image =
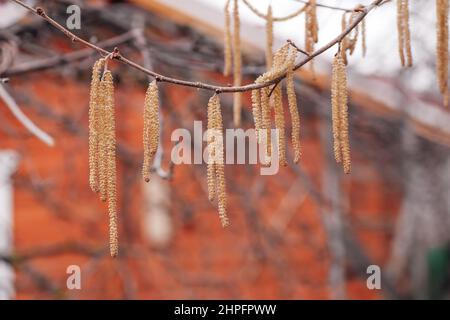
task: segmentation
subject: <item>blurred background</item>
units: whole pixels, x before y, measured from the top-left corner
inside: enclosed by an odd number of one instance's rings
[[[338,48],[333,47],[315,60],[316,76],[306,66],[296,73],[296,86],[301,122],[302,159],[298,165],[292,164],[292,150],[288,145],[289,166],[273,176],[261,176],[259,165],[226,165],[226,174],[230,227],[222,230],[215,205],[207,199],[206,165],[171,165],[170,154],[174,144],[170,139],[173,129],[185,128],[192,132],[195,120],[204,121],[210,92],[160,83],[162,138],[151,181],[145,184],[141,178],[143,101],[149,79],[142,73],[116,62],[110,64],[115,79],[116,129],[118,140],[118,174],[120,254],[116,260],[109,257],[106,207],[88,187],[88,102],[91,68],[99,54],[77,43],[12,1],[0,0],[0,79],[0,84],[0,299],[410,299],[448,298],[450,291],[449,266],[450,208],[450,115],[438,92],[435,70],[436,16],[434,1],[410,1],[413,68],[401,68],[397,50],[396,1],[390,1],[371,12],[366,19],[368,56],[362,58],[360,46],[349,60],[348,71],[352,173],[345,176],[333,158],[330,106],[331,59]],[[66,9],[73,3],[81,8],[81,28],[72,32],[108,50],[118,46],[123,55],[159,73],[176,78],[227,85],[233,78],[222,76],[224,0],[159,0],[99,1],[33,0],[25,3],[45,8],[47,14],[64,25],[70,15]],[[250,83],[264,71],[265,24],[240,1],[245,83]],[[342,10],[319,7],[319,48],[340,33]],[[276,49],[289,38],[303,48],[304,16],[275,24]],[[275,16],[283,16],[304,5],[297,0],[249,1],[263,13],[271,1]],[[81,290],[67,289],[67,268],[73,264],[81,268]],[[367,268],[373,264],[381,268],[381,289],[369,290]],[[225,128],[232,128],[232,94],[221,96]],[[250,92],[244,95],[243,128],[253,128]],[[320,0],[322,4],[349,9],[371,1],[348,1]],[[192,149],[203,147],[192,143]]]

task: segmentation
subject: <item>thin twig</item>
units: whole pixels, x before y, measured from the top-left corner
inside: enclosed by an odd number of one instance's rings
[[[0,84],[0,97],[5,103],[12,113],[23,126],[34,135],[43,142],[50,146],[54,146],[54,140],[52,137],[37,126],[23,113],[13,98],[4,87],[3,84]]]
[[[309,53],[299,48],[292,40],[288,39],[287,42],[288,43],[299,52],[309,57],[310,55]]]
[[[271,96],[273,92],[280,82],[278,82],[274,85],[273,86],[270,91],[268,95],[268,97],[272,97]]]
[[[240,86],[231,86],[225,87],[199,82],[194,82],[168,77],[147,69],[140,65],[122,56],[118,50],[110,52],[91,43],[79,37],[72,33],[64,27],[47,15],[43,9],[39,7],[35,9],[20,0],[11,0],[41,17],[53,26],[62,32],[74,42],[79,42],[91,48],[96,50],[101,54],[105,56],[113,54],[113,58],[142,72],[153,77],[159,81],[184,86],[213,91],[217,93],[226,92],[244,92],[263,88],[279,82],[286,77],[286,73],[270,81],[258,84],[251,84]],[[327,44],[296,64],[293,70],[296,70],[312,60],[312,59],[326,51],[338,43],[358,25],[370,11],[381,4],[384,0],[375,0],[369,5],[360,9],[360,13],[354,20],[342,33]]]
[[[29,62],[25,62],[13,67],[6,70],[2,73],[2,76],[11,76],[26,73],[45,70],[51,68],[62,65],[69,64],[73,62],[79,61],[92,55],[95,51],[93,48],[86,48],[80,50],[57,56],[46,58],[41,59]],[[133,39],[136,35],[136,30],[130,30],[130,31],[109,39],[102,41],[97,44],[98,46],[107,47],[113,47],[127,42]]]

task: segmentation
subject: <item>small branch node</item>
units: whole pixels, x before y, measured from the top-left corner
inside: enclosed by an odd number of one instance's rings
[[[41,16],[45,16],[45,12],[43,8],[41,7],[36,7],[36,13]]]

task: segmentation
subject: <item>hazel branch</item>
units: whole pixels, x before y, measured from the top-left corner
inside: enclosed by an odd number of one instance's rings
[[[112,58],[138,70],[156,79],[157,81],[170,83],[178,85],[213,91],[217,93],[244,92],[267,87],[280,81],[286,77],[286,73],[270,81],[256,84],[255,83],[241,86],[219,86],[206,83],[183,80],[169,77],[159,74],[140,65],[122,56],[117,48],[112,53],[79,37],[68,30],[45,13],[44,9],[40,7],[34,8],[19,0],[11,0],[44,19],[54,27],[62,32],[74,42],[78,42],[97,51],[103,56],[112,55]],[[370,5],[360,8],[357,16],[352,23],[348,25],[346,29],[339,35],[328,43],[311,54],[296,64],[293,70],[298,69],[313,59],[326,51],[341,41],[362,21],[369,12],[383,3],[389,2],[389,0],[374,0]]]

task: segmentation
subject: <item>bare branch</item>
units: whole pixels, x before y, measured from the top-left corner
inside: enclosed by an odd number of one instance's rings
[[[41,71],[58,66],[72,63],[81,60],[90,56],[96,52],[91,48],[87,48],[80,50],[57,56],[33,61],[29,62],[22,63],[7,70],[2,73],[2,76],[10,76],[37,71]],[[98,43],[99,46],[106,47],[113,47],[127,42],[131,40],[135,37],[135,29],[117,36]]]
[[[0,84],[0,97],[5,103],[5,105],[9,108],[12,113],[23,126],[40,140],[49,146],[54,146],[54,140],[52,137],[37,126],[23,113],[13,98],[4,87],[3,84]]]
[[[72,33],[45,13],[44,9],[39,7],[35,9],[20,0],[11,0],[37,15],[41,17],[53,26],[62,32],[74,42],[79,42],[97,51],[104,56],[111,55],[115,59],[140,71],[148,75],[153,77],[159,81],[184,86],[197,88],[217,92],[215,93],[230,92],[244,92],[263,88],[279,82],[286,77],[286,73],[270,81],[259,84],[252,84],[241,86],[228,87],[220,86],[199,82],[193,82],[169,77],[159,74],[140,65],[128,59],[121,55],[118,49],[110,52],[83,39]],[[358,8],[359,15],[354,20],[342,33],[327,44],[296,64],[294,70],[298,69],[313,59],[329,49],[341,41],[358,25],[371,10],[383,3],[383,0],[374,0],[371,4],[365,7]]]

